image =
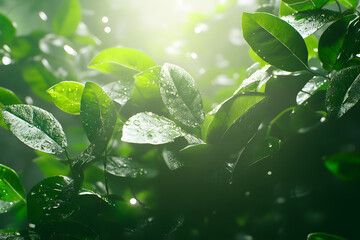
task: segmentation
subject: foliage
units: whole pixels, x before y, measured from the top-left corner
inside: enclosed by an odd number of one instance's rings
[[[13,139],[10,133],[35,151],[29,154],[44,177],[23,187],[26,170],[20,169],[18,174],[10,167],[0,164],[0,219],[10,219],[1,228],[0,239],[286,239],[328,240],[333,239],[358,239],[356,215],[359,209],[357,188],[360,180],[360,163],[358,131],[360,90],[359,43],[360,22],[358,1],[289,0],[265,2],[257,11],[242,13],[241,23],[243,38],[251,48],[250,53],[256,62],[251,67],[235,65],[243,56],[236,55],[230,64],[220,60],[217,69],[202,59],[209,72],[198,79],[177,64],[168,63],[158,64],[144,52],[132,48],[107,46],[89,31],[84,13],[86,8],[77,0],[63,0],[49,17],[51,21],[45,29],[38,29],[23,35],[18,34],[10,17],[0,15],[0,36],[2,63],[0,73],[15,80],[0,88],[1,130],[8,139]],[[195,34],[207,31],[203,21],[211,19],[211,15],[195,20]],[[231,1],[217,9],[217,13],[230,14],[235,3]],[[233,38],[229,39],[247,52],[247,46]],[[31,90],[18,89],[19,95],[12,86],[29,86]],[[39,16],[46,22],[48,17],[43,11]],[[215,81],[205,81],[210,75]],[[330,233],[312,232],[316,229]],[[191,58],[197,58],[195,53],[190,53]]]

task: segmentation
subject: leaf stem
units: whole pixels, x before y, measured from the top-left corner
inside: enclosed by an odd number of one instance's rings
[[[104,156],[103,164],[104,168],[104,177],[106,192],[108,198],[109,196],[108,180],[107,169],[107,151],[105,151]]]

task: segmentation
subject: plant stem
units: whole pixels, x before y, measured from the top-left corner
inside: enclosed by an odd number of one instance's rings
[[[338,7],[340,13],[342,16],[342,12],[341,7],[338,1],[337,0],[335,1]]]
[[[103,164],[104,168],[104,178],[106,191],[106,195],[109,196],[108,182],[107,167],[107,160],[106,162],[107,156],[107,151],[105,151]]]

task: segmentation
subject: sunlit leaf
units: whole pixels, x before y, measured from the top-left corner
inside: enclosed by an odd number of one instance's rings
[[[315,92],[323,90],[326,90],[328,86],[328,80],[322,77],[318,76],[317,76],[313,78],[307,83],[306,84],[298,94],[297,93],[296,100],[297,104],[300,105],[303,103],[312,96]]]
[[[3,106],[15,104],[20,104],[22,103],[18,97],[10,90],[5,88],[0,87],[0,108],[4,107]],[[2,118],[2,114],[0,110],[0,124],[1,126],[6,127],[6,126]]]
[[[133,143],[146,144],[151,144],[155,145],[160,144],[171,142],[176,138],[184,135],[183,131],[172,121],[164,117],[148,112],[143,112],[135,115],[130,118],[125,124],[123,128],[123,132],[121,140],[125,142]]]
[[[276,67],[288,71],[298,71],[307,69],[308,54],[305,42],[299,33],[289,24],[273,15],[265,13],[243,13],[242,22],[243,35],[245,39],[257,55],[259,55],[263,60]]]
[[[356,9],[356,8],[358,4],[359,0],[338,0],[340,3],[349,8]]]
[[[342,70],[336,73],[333,77],[330,82],[327,90],[325,103],[330,116],[335,117],[340,117],[344,115],[348,111],[359,101],[360,97],[360,66],[354,66],[349,68]]]
[[[195,127],[201,124],[205,118],[205,114],[203,108],[202,99],[200,93],[195,86],[195,82],[191,75],[181,68],[175,65],[169,64],[164,64],[161,71],[161,77],[159,81],[160,92],[163,101],[170,114],[177,120],[187,126],[191,127]]]
[[[307,240],[345,240],[347,239],[338,236],[326,233],[311,233],[310,235],[309,233]]]
[[[52,114],[40,108],[29,105],[18,104],[3,107],[2,110],[3,119],[10,131],[21,141],[30,147],[37,150],[48,153],[55,154],[63,152],[67,145],[65,134],[60,124]]]
[[[81,10],[81,6],[78,0],[65,0],[57,11],[52,23],[54,32],[59,35],[66,36],[66,37],[70,36],[75,32],[77,27],[81,20],[82,16]]]
[[[145,99],[158,98],[160,97],[159,93],[160,91],[158,86],[162,67],[153,67],[143,72],[139,73],[134,76],[135,80],[135,85],[136,87],[135,92],[139,92],[137,94]]]
[[[242,93],[240,92],[255,91],[259,91],[264,92],[265,89],[264,86],[269,79],[270,79],[271,75],[270,70],[269,72],[270,65],[268,65],[253,73],[250,77],[242,81],[241,85],[240,86],[235,92],[235,94]]]
[[[318,9],[320,8],[328,2],[330,0],[283,0],[282,2],[286,4],[288,6],[297,11],[303,11],[313,9]]]
[[[114,101],[118,103],[122,106],[125,105],[128,100],[129,100],[134,88],[134,81],[128,81],[124,80],[126,81],[118,81],[112,82],[103,86],[103,89],[110,98]]]
[[[289,15],[295,13],[296,11],[287,5],[282,1],[281,0],[280,9],[280,15],[281,17]]]
[[[77,82],[65,81],[53,86],[49,89],[47,91],[51,96],[53,100],[53,101],[57,107],[65,112],[76,115],[80,115],[80,107],[81,99],[84,87],[83,85]]]
[[[1,46],[5,44],[10,44],[13,40],[15,36],[16,30],[11,20],[6,17],[5,15],[1,14],[0,15],[0,33],[1,31],[0,38],[0,46]]]
[[[0,200],[10,202],[16,201],[20,200],[25,202],[24,196],[25,192],[23,187],[18,176],[15,171],[8,167],[1,164],[0,165]]]
[[[306,38],[314,33],[326,24],[336,19],[339,15],[339,13],[334,11],[323,9],[315,9],[317,10],[313,10],[295,13],[281,18],[287,22],[292,26],[300,33],[303,38]]]

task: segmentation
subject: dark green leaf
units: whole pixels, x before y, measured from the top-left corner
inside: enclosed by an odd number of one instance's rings
[[[0,240],[41,240],[41,239],[40,235],[33,233],[22,231],[20,232],[16,232],[0,233]]]
[[[330,0],[283,0],[282,2],[286,4],[288,6],[297,11],[302,11],[314,9],[318,9],[320,8],[328,2]]]
[[[345,240],[347,239],[338,236],[326,233],[311,233],[310,235],[309,233],[307,240]]]
[[[327,70],[331,71],[338,58],[339,55],[342,48],[349,24],[355,17],[355,15],[351,15],[343,18],[337,21],[328,27],[324,32],[321,37],[319,41],[319,45],[318,50],[319,58],[322,63],[323,67]]]
[[[88,165],[93,162],[98,160],[102,157],[104,150],[104,146],[101,144],[97,144],[91,143],[89,146],[76,157],[73,159],[72,164],[73,168],[78,170]]]
[[[48,153],[55,154],[63,152],[67,145],[65,134],[60,124],[52,114],[40,108],[29,105],[18,104],[3,107],[2,110],[3,119],[10,131],[21,141],[30,147],[37,150]]]
[[[164,64],[161,71],[161,77],[159,81],[160,92],[162,99],[170,114],[177,120],[183,124],[190,127],[194,127],[198,126],[204,121],[205,115],[203,108],[202,99],[200,93],[196,88],[194,79],[183,69],[175,65],[169,64]]]
[[[171,142],[176,138],[184,135],[184,134],[181,128],[177,126],[174,122],[164,117],[154,114],[150,112],[143,112],[137,114],[133,116],[127,121],[123,127],[123,132],[121,140],[125,142],[133,143],[146,144],[151,144],[155,145],[160,144]]]
[[[338,0],[340,3],[349,8],[356,9],[356,8],[358,4],[359,0]]]
[[[331,117],[340,117],[344,115],[348,111],[359,101],[360,97],[360,66],[354,66],[349,68],[341,70],[334,75],[329,84],[326,94],[326,98],[325,102],[328,112]]]
[[[328,85],[328,80],[324,78],[319,76],[316,76],[313,78],[307,83],[305,85],[299,93],[297,94],[296,99],[297,104],[300,105],[306,101],[308,99],[314,94],[318,91],[325,90],[327,89]]]
[[[122,106],[125,105],[128,100],[129,100],[134,88],[134,81],[131,81],[124,80],[120,81],[112,82],[104,86],[103,85],[103,89],[112,100],[118,103]]]
[[[100,70],[106,73],[110,73],[115,75],[123,79],[128,79],[137,73],[144,71],[152,67],[156,67],[156,64],[150,57],[143,53],[134,49],[126,48],[110,48],[102,51],[90,62],[89,67]]]
[[[1,14],[0,15],[0,46],[1,46],[5,44],[11,44],[15,36],[16,30],[11,20],[8,19],[5,15]]]
[[[265,61],[273,65],[278,68],[288,71],[294,71],[307,70],[308,53],[305,42],[301,36],[293,27],[283,20],[280,19],[275,16],[265,13],[244,13],[242,19],[242,24],[243,34],[245,39],[257,55],[261,57]]]
[[[81,20],[81,6],[78,0],[65,0],[65,2],[61,5],[56,14],[54,18],[52,23],[53,25],[53,29],[56,34],[68,37],[72,35],[75,31],[77,27]]]
[[[325,165],[329,171],[333,173],[333,174],[341,179],[346,180],[352,180],[360,178],[360,154],[355,152],[341,152],[343,153],[338,153],[333,155],[329,157],[325,160]]]
[[[20,200],[25,202],[24,195],[25,192],[23,187],[18,176],[15,171],[8,167],[1,164],[0,165],[0,200],[11,202]]]
[[[115,106],[112,100],[107,95],[101,87],[94,83],[86,82],[81,101],[81,108],[80,115],[83,127],[91,143],[96,143],[105,146],[111,137],[117,118]]]
[[[51,96],[53,100],[53,101],[57,107],[65,112],[76,115],[80,115],[80,107],[81,99],[84,87],[83,85],[77,82],[65,81],[53,86],[49,89],[47,91]]]
[[[2,108],[4,106],[15,104],[20,104],[22,103],[18,97],[10,90],[5,88],[0,87],[0,108]],[[1,110],[0,112],[0,125],[6,128],[7,128],[3,120]]]
[[[301,12],[296,13],[280,18],[287,22],[292,26],[300,33],[303,38],[306,38],[314,33],[326,24],[336,19],[339,15],[339,13],[334,11],[323,9],[315,9],[317,10],[312,10]]]

